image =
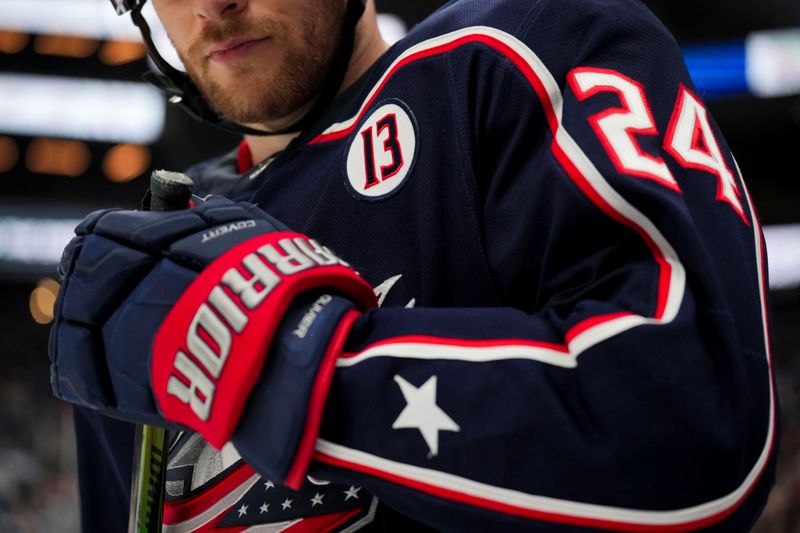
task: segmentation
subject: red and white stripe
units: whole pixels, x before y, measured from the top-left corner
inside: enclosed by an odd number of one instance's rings
[[[244,496],[262,477],[247,465],[242,465],[231,472],[221,481],[206,491],[185,500],[174,502],[165,502],[162,532],[171,533],[208,530]]]
[[[437,360],[451,360],[477,362],[488,362],[509,359],[529,359],[565,368],[573,368],[577,366],[576,358],[570,353],[566,346],[556,344],[517,339],[500,339],[469,341],[465,340],[418,335],[414,336],[395,337],[387,340],[375,343],[360,352],[352,354],[343,353],[337,361],[336,367],[351,367],[371,358],[384,357]]]
[[[675,319],[684,296],[686,281],[685,271],[675,251],[653,222],[632,205],[613,188],[566,130],[562,124],[563,97],[557,82],[536,54],[514,36],[491,27],[470,27],[423,42],[409,49],[394,62],[372,90],[356,115],[348,121],[332,125],[315,142],[339,139],[350,133],[391,76],[404,66],[416,60],[448,52],[462,45],[480,43],[503,55],[516,66],[530,83],[542,105],[553,137],[551,150],[572,180],[593,203],[611,218],[635,231],[646,243],[660,269],[656,310],[652,318],[625,312],[593,317],[575,326],[567,333],[564,346],[512,340],[470,342],[424,337],[402,337],[375,344],[358,353],[340,358],[336,366],[348,367],[376,357],[459,360],[479,362],[506,359],[529,359],[564,367],[576,366],[577,356],[603,341],[638,326],[668,324]],[[771,389],[769,427],[761,454],[744,480],[735,490],[714,500],[686,508],[667,511],[630,509],[564,500],[497,487],[444,472],[396,462],[320,439],[316,445],[315,460],[362,472],[443,498],[514,515],[578,525],[608,528],[623,531],[689,531],[717,522],[733,512],[755,486],[769,459],[774,439],[775,401]],[[769,355],[763,245],[755,213],[750,202],[759,274],[765,349]]]

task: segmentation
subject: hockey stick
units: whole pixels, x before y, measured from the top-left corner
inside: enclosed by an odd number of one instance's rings
[[[139,466],[132,472],[131,505],[128,529],[128,533],[160,533],[162,528],[162,517],[165,494],[166,471],[167,433],[166,429],[145,425],[136,427],[133,463]],[[191,197],[193,183],[189,177],[179,173],[160,170],[151,174],[150,187],[150,211],[169,211],[187,208]]]

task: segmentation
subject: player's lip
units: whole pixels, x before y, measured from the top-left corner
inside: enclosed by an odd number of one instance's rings
[[[256,47],[269,39],[269,35],[264,37],[259,37],[231,40],[213,44],[208,51],[208,57],[216,61],[224,63],[230,62],[245,56]]]

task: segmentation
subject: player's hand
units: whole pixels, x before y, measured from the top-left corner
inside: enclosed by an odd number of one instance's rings
[[[76,229],[76,237],[67,247],[59,267],[63,282],[51,335],[52,383],[55,394],[66,401],[104,411],[109,415],[140,423],[187,426],[203,434],[210,443],[221,446],[228,441],[242,413],[246,399],[258,381],[266,357],[302,358],[302,364],[315,368],[325,356],[338,351],[329,345],[334,341],[342,343],[357,314],[354,309],[374,306],[373,290],[349,266],[313,240],[291,231],[255,206],[216,198],[194,209],[166,213],[112,210],[91,213]]]

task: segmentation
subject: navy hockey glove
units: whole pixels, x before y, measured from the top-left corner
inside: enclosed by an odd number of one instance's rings
[[[57,397],[127,420],[163,426],[166,420],[196,430],[218,449],[231,439],[248,398],[261,377],[266,355],[280,360],[270,372],[275,383],[262,398],[293,390],[282,367],[304,367],[305,372],[291,372],[291,379],[313,381],[313,391],[327,391],[336,357],[358,312],[376,305],[372,289],[355,271],[314,240],[290,231],[254,205],[215,198],[194,209],[167,213],[113,210],[92,213],[76,229],[76,238],[67,246],[59,268],[64,279],[51,335],[52,383]],[[295,383],[297,390],[310,390],[312,383]]]

